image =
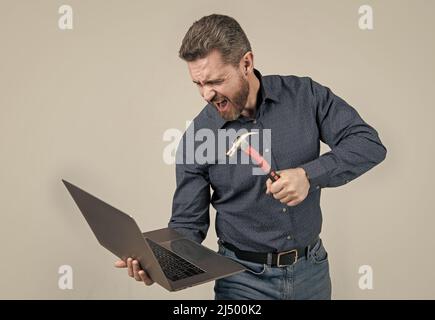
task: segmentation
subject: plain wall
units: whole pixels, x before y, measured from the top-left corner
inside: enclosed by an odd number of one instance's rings
[[[212,13],[227,14],[237,19],[248,35],[253,48],[255,65],[264,75],[273,74],[308,76],[328,87],[354,107],[367,122],[376,128],[388,151],[387,158],[382,164],[345,186],[322,190],[322,204],[324,221],[322,237],[329,254],[334,299],[435,299],[435,244],[432,238],[435,223],[433,198],[434,120],[435,41],[433,36],[435,3],[431,1],[192,1],[25,1],[1,0],[0,5],[0,215],[0,243],[2,255],[0,271],[0,298],[79,299],[213,299],[213,282],[171,294],[157,285],[147,287],[128,278],[125,271],[113,268],[114,256],[99,245],[61,182],[62,177],[80,186],[118,208],[134,216],[144,231],[165,227],[171,214],[172,197],[175,189],[175,167],[163,162],[163,152],[170,142],[163,141],[163,133],[172,128],[184,130],[186,122],[193,119],[205,104],[190,79],[186,64],[176,56],[184,34],[195,20]],[[63,4],[72,5],[74,15],[73,31],[58,29],[59,7]],[[366,3],[374,9],[374,30],[360,30],[358,8]],[[73,290],[61,290],[58,286],[60,265],[70,265],[73,269]],[[370,265],[373,270],[373,290],[361,290],[358,285],[361,265]],[[216,237],[213,223],[204,245],[216,250]]]

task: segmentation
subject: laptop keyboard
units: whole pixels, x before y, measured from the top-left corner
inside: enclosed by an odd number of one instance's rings
[[[167,278],[173,281],[184,279],[195,275],[200,274],[206,272],[184,259],[167,249],[152,241],[153,240],[146,239],[148,242],[163,271]]]

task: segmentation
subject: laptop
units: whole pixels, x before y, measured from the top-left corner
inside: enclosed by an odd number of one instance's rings
[[[65,180],[62,181],[83,215],[100,244],[121,259],[124,260],[130,257],[139,261],[142,268],[146,271],[153,281],[170,291],[175,291],[239,273],[247,270],[244,266],[211,250],[206,247],[188,239],[173,229],[165,228],[142,233],[134,219],[129,215],[113,207],[85,191]]]

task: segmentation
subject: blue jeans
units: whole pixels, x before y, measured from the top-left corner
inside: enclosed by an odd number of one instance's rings
[[[238,259],[232,251],[224,247],[219,242],[219,253],[245,266],[247,270],[238,274],[221,279],[216,280],[214,289],[216,300],[236,299],[241,300],[249,299],[262,300],[276,299],[283,300],[301,300],[310,299],[331,300],[331,282],[329,272],[329,268],[328,255],[320,238],[315,245],[308,250],[308,254],[299,258],[297,262],[290,266],[282,267],[272,267],[265,264],[259,264]]]

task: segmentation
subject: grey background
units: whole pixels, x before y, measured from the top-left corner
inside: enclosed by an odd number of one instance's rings
[[[157,285],[146,287],[128,278],[125,271],[113,268],[114,256],[100,247],[61,183],[61,178],[66,178],[133,216],[144,230],[165,227],[170,216],[172,196],[175,188],[174,166],[163,163],[163,150],[169,144],[162,139],[164,131],[171,128],[181,129],[200,111],[204,103],[189,77],[186,64],[177,57],[178,48],[187,29],[196,20],[211,13],[228,14],[237,19],[247,33],[253,47],[256,67],[264,74],[285,74],[306,75],[327,86],[357,109],[363,118],[377,129],[388,150],[387,159],[379,166],[346,186],[323,190],[322,203],[324,217],[323,240],[329,252],[333,285],[333,297],[339,299],[396,299],[435,298],[433,227],[435,223],[433,198],[434,118],[433,88],[434,84],[434,2],[430,1],[167,1],[23,1],[1,0],[0,5],[0,177],[0,238],[2,257],[0,273],[0,298],[75,299],[212,299],[213,282],[175,293],[169,293]],[[62,31],[58,28],[58,8],[63,4],[70,4],[74,11],[74,30]],[[364,31],[358,28],[358,7],[370,4],[374,11],[374,30]],[[374,290],[360,290],[358,269],[362,264],[373,267]],[[58,268],[66,264],[73,268],[74,290],[60,290]],[[217,248],[213,224],[205,244],[211,248]]]

